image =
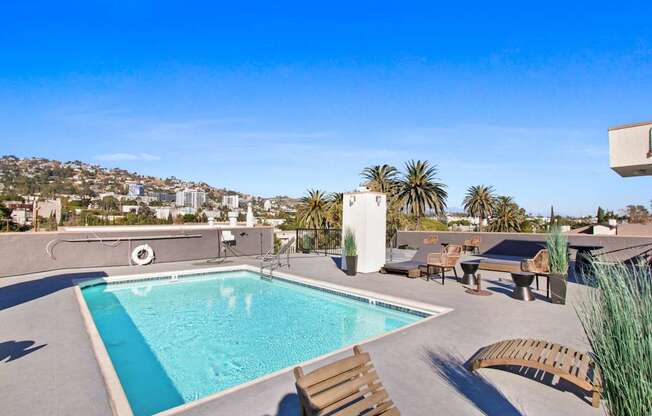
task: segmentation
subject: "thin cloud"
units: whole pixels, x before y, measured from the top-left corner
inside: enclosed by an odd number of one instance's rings
[[[108,154],[96,155],[95,159],[103,161],[151,161],[160,160],[159,156],[146,153],[112,153]]]

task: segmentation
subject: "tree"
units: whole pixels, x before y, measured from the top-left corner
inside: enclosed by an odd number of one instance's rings
[[[599,224],[603,224],[607,222],[607,220],[605,212],[602,208],[603,207],[598,207],[597,213],[596,218],[597,216],[597,223]]]
[[[648,210],[644,206],[640,205],[628,205],[625,209],[626,216],[628,217],[630,223],[647,223],[650,219],[650,215]]]
[[[524,218],[523,212],[510,196],[498,196],[496,200],[491,220],[489,223],[489,230],[493,232],[520,232]]]
[[[140,203],[139,206],[138,211],[138,215],[144,219],[152,219],[156,218],[156,216],[155,211],[151,209],[148,205],[144,203]]]
[[[0,203],[0,231],[4,231],[4,230],[8,231],[10,230],[13,223],[11,217],[11,210],[8,208],[2,203]]]
[[[400,214],[401,204],[397,197],[397,193],[399,186],[399,171],[393,166],[385,164],[367,167],[360,173],[364,180],[364,185],[373,191],[386,193],[387,199],[386,226],[386,235],[387,241],[394,237],[395,233],[401,226]]]
[[[103,197],[100,204],[102,209],[106,211],[117,211],[119,208],[119,202],[115,197],[111,196],[107,196]]]
[[[343,193],[339,193],[335,192],[330,194],[328,198],[327,205],[327,211],[326,216],[329,227],[341,228],[342,224],[343,200]]]
[[[301,198],[299,208],[298,206],[299,220],[304,227],[315,229],[323,228],[326,224],[327,205],[328,201],[325,192],[320,190],[309,189],[307,195]]]
[[[479,231],[482,231],[482,226],[483,220],[491,215],[494,207],[495,199],[492,186],[477,185],[476,186],[472,186],[468,189],[463,202],[465,211],[471,216],[479,218]]]
[[[398,179],[399,171],[393,166],[384,164],[382,165],[378,165],[367,167],[361,172],[361,176],[365,179],[365,185],[372,191],[385,193],[391,195],[395,193],[398,183]]]
[[[410,214],[416,218],[417,226],[420,227],[421,219],[424,215],[427,209],[432,209],[436,215],[440,215],[444,212],[446,205],[447,192],[443,183],[437,182],[438,178],[436,176],[438,171],[436,166],[432,166],[426,161],[412,161],[406,163],[406,170],[399,182],[397,196],[401,203],[407,207]]]

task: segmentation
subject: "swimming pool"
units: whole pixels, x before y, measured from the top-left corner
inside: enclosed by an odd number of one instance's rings
[[[402,309],[388,303],[307,285],[284,279],[263,279],[256,273],[243,270],[192,275],[172,279],[132,281],[118,284],[101,284],[82,288],[82,294],[134,414],[147,416],[247,382],[268,374],[416,322],[429,315],[422,311]]]

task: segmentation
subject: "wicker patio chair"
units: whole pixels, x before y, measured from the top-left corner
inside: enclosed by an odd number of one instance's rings
[[[475,236],[472,238],[464,241],[463,245],[463,249],[464,253],[469,252],[473,254],[479,254],[480,252],[480,247],[481,239],[479,236]]]
[[[459,279],[456,269],[456,263],[460,260],[462,252],[462,245],[447,245],[441,253],[431,253],[428,255],[426,267],[427,267],[427,276],[429,281],[433,269],[440,274],[442,280],[442,284],[445,284],[445,273],[449,270],[453,270],[456,280],[460,280]]]

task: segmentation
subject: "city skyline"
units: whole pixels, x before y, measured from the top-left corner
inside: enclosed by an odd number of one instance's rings
[[[365,166],[388,163],[401,168],[409,159],[424,159],[440,166],[439,179],[448,185],[448,207],[459,207],[469,185],[493,185],[497,193],[510,195],[531,213],[547,213],[552,204],[560,214],[580,215],[594,213],[598,205],[615,211],[629,204],[650,205],[649,178],[621,178],[609,169],[607,128],[616,124],[651,119],[646,91],[651,91],[652,31],[645,20],[647,4],[586,10],[578,5],[549,4],[546,9],[526,9],[512,5],[479,7],[473,15],[453,6],[434,8],[419,4],[396,11],[388,6],[338,5],[322,10],[299,7],[288,13],[261,5],[253,12],[199,3],[192,9],[142,3],[135,5],[76,6],[34,9],[30,5],[10,4],[0,36],[0,119],[1,153],[83,161],[162,177],[175,176],[265,197],[282,194],[300,197],[309,187],[334,192],[354,189],[362,180],[358,174]],[[630,22],[614,32],[612,21]]]

